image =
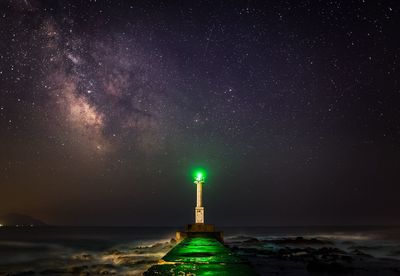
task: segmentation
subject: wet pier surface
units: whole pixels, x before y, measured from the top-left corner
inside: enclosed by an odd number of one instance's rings
[[[188,238],[179,243],[164,256],[158,265],[152,266],[144,275],[222,275],[258,275],[248,263],[238,257],[230,251],[231,250],[214,238],[206,237],[195,237],[193,238]]]

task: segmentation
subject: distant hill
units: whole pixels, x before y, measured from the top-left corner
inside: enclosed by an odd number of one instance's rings
[[[4,226],[43,226],[48,225],[42,221],[27,215],[14,213],[10,213],[2,216],[0,216],[0,223]]]

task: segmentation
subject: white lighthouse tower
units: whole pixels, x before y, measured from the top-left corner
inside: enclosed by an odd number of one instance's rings
[[[202,172],[198,172],[196,175],[194,183],[196,184],[197,188],[197,198],[195,210],[195,223],[198,224],[204,224],[204,208],[202,205],[202,186],[204,182],[204,176]]]
[[[189,237],[212,237],[217,239],[218,241],[223,242],[223,233],[220,231],[215,231],[215,228],[213,224],[204,224],[204,209],[202,201],[202,193],[203,185],[205,182],[206,174],[204,170],[199,169],[193,174],[194,180],[194,184],[196,184],[197,198],[195,210],[195,223],[186,225],[185,231],[176,231],[176,240],[179,241]]]

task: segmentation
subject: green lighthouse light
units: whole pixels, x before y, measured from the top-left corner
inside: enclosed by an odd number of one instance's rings
[[[196,179],[197,181],[201,181],[203,179],[203,175],[200,171],[199,173],[197,173]]]
[[[204,182],[205,178],[205,176],[206,176],[204,171],[202,170],[196,170],[193,175],[195,182]]]

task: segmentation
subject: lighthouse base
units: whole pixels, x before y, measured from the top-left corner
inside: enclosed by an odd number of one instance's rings
[[[214,238],[223,243],[223,232],[221,231],[215,231],[215,229],[214,225],[210,224],[197,223],[195,224],[190,224],[186,225],[185,230],[186,231],[177,231],[176,234],[176,239],[178,242],[186,238],[199,237],[207,237]]]
[[[204,224],[204,207],[196,207],[195,210],[195,220],[196,224]]]

